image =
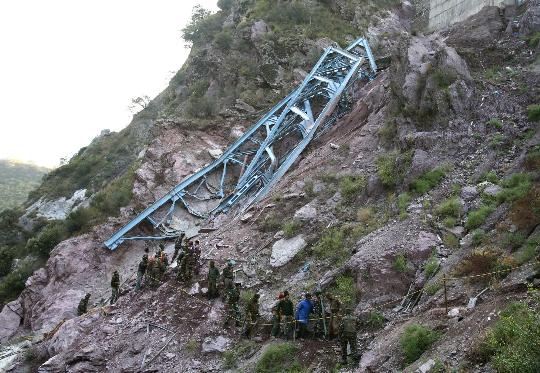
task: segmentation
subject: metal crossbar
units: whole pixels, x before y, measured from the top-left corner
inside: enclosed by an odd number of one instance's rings
[[[234,207],[245,209],[265,196],[268,192],[281,178],[311,141],[329,128],[337,120],[342,110],[335,110],[343,103],[342,94],[357,78],[373,79],[377,69],[374,57],[366,39],[359,38],[344,50],[336,46],[328,47],[310,72],[299,86],[285,98],[271,109],[233,144],[216,160],[182,181],[169,192],[143,211],[106,241],[104,245],[113,250],[124,241],[143,239],[150,240],[169,239],[180,235],[180,230],[171,226],[171,222],[177,209],[182,208],[195,218],[206,219],[221,213],[226,213]],[[159,234],[148,236],[139,234],[132,236],[126,235],[139,226],[146,218]]]

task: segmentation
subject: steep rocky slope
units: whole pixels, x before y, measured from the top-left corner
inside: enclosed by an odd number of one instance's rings
[[[243,215],[219,219],[214,232],[201,236],[204,259],[214,259],[221,265],[230,258],[238,262],[236,275],[245,290],[261,294],[261,313],[267,322],[277,293],[287,288],[297,300],[302,292],[322,288],[354,306],[362,325],[358,338],[363,352],[358,371],[390,372],[399,370],[414,371],[427,361],[435,371],[503,371],[479,346],[506,306],[516,299],[535,304],[526,291],[526,278],[533,274],[539,234],[538,162],[540,141],[532,105],[539,102],[538,50],[533,40],[539,3],[535,0],[517,12],[522,35],[504,32],[514,17],[492,6],[444,33],[410,35],[411,5],[388,3],[393,11],[381,13],[367,30],[380,56],[391,54],[391,64],[372,81],[356,83],[351,92],[353,107],[328,133],[316,140],[268,197]],[[252,342],[241,341],[238,329],[223,329],[224,305],[219,299],[208,303],[198,289],[175,281],[172,269],[168,280],[157,288],[134,292],[134,271],[146,245],[142,241],[125,244],[113,252],[102,248],[102,242],[144,206],[211,159],[212,150],[224,148],[267,103],[255,98],[293,83],[299,65],[308,70],[309,49],[317,50],[330,40],[303,37],[290,47],[300,45],[302,59],[293,65],[289,54],[278,55],[292,29],[273,18],[267,2],[220,2],[225,10],[216,16],[203,16],[210,25],[211,34],[195,34],[193,55],[168,89],[154,101],[166,103],[162,120],[155,120],[133,172],[132,201],[115,217],[55,246],[46,265],[29,278],[20,297],[6,306],[0,315],[3,341],[33,334],[31,361],[15,358],[12,371],[30,370],[33,363],[43,372],[132,371],[254,371],[265,352],[278,343],[268,339],[268,326],[261,326]],[[294,359],[307,371],[327,372],[337,368],[336,342],[296,341]],[[401,341],[407,327],[418,323],[433,330],[440,336],[415,363],[403,356]],[[234,72],[209,67],[232,55],[256,57],[262,76],[227,77]],[[325,11],[358,27],[365,7],[359,2],[330,1]],[[107,299],[110,275],[117,267],[124,281],[122,296],[114,307],[100,305]],[[234,100],[213,94],[222,81],[235,81],[252,103],[233,95]],[[221,38],[234,43],[249,39],[257,51],[222,53]],[[85,292],[92,292],[93,311],[75,318],[75,306]],[[203,119],[188,114],[195,107],[198,114],[211,99],[220,113],[208,112]],[[467,309],[467,302],[487,287],[474,308]],[[497,275],[468,279],[460,277],[498,271]],[[259,38],[274,27],[272,39]],[[204,275],[195,281],[204,288]],[[211,39],[225,31],[231,35]]]

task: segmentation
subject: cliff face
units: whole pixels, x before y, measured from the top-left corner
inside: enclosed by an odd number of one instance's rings
[[[156,289],[133,290],[136,266],[147,244],[133,241],[112,252],[101,247],[104,240],[146,206],[211,159],[302,78],[326,44],[353,40],[363,30],[379,56],[391,56],[390,68],[380,71],[374,81],[357,83],[351,90],[352,110],[327,133],[315,141],[270,194],[244,216],[219,218],[216,231],[200,236],[204,259],[213,259],[221,266],[229,259],[237,260],[236,275],[246,293],[261,293],[261,315],[267,322],[277,293],[287,288],[297,301],[301,292],[322,288],[353,307],[363,327],[358,339],[363,352],[358,371],[390,372],[405,368],[411,372],[428,360],[457,369],[500,370],[489,354],[479,359],[476,346],[484,340],[485,329],[493,326],[499,312],[516,299],[537,306],[523,290],[531,274],[538,236],[538,137],[534,111],[527,106],[538,103],[539,79],[533,37],[530,42],[504,32],[511,17],[494,6],[442,34],[409,34],[413,10],[407,2],[319,1],[219,1],[223,10],[211,16],[199,10],[183,34],[194,45],[190,57],[166,89],[119,134],[103,134],[45,181],[33,198],[69,197],[78,189],[88,189],[89,202],[65,220],[71,236],[54,247],[45,266],[30,276],[20,297],[6,306],[0,315],[2,341],[21,335],[35,335],[34,362],[15,359],[13,372],[41,364],[41,372],[126,371],[148,370],[167,371],[262,371],[261,362],[276,343],[268,339],[268,327],[258,327],[254,341],[241,341],[239,330],[223,328],[225,306],[220,299],[209,302],[204,297],[206,262],[202,263],[201,275],[190,285],[177,282],[171,268],[168,279]],[[280,363],[299,366],[309,371],[325,372],[334,369],[337,356],[332,342],[298,341]],[[419,324],[437,333],[438,340],[427,345],[420,361],[407,355],[401,343],[408,327]],[[115,307],[102,306],[108,297],[111,272],[118,268],[122,281],[122,295]],[[485,281],[452,280],[443,295],[442,280],[494,271],[506,268],[508,276],[488,276]],[[78,318],[75,313],[79,299],[90,291],[92,311]],[[537,11],[538,4],[517,11],[524,23]],[[491,284],[473,309],[465,309],[469,299]],[[65,195],[53,190],[66,181]],[[171,254],[173,243],[167,243],[166,251]],[[89,174],[87,182],[75,176]],[[168,329],[148,328],[153,323]],[[445,304],[454,310],[448,317]],[[126,150],[115,151],[121,143]]]

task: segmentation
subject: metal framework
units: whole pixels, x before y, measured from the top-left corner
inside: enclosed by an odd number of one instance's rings
[[[313,138],[317,137],[328,129],[343,112],[343,106],[347,101],[341,97],[348,86],[358,78],[374,79],[377,67],[366,38],[360,38],[343,50],[336,46],[327,48],[314,67],[298,87],[269,111],[234,143],[216,160],[184,180],[164,196],[147,208],[107,240],[104,245],[113,250],[124,241],[138,239],[155,240],[177,237],[181,230],[173,224],[173,217],[178,220],[184,213],[184,219],[207,219],[220,213],[226,213],[233,207],[246,208],[265,196],[297,159]],[[127,236],[128,233],[144,222],[149,222],[158,235]]]

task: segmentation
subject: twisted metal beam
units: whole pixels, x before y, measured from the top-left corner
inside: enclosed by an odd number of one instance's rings
[[[375,60],[366,39],[360,38],[350,45],[344,50],[336,46],[327,48],[314,67],[298,87],[269,111],[234,143],[216,160],[184,180],[165,195],[143,211],[106,241],[104,245],[113,250],[124,241],[141,239],[156,240],[177,237],[181,232],[171,224],[179,206],[193,216],[200,219],[207,219],[220,213],[226,213],[233,207],[246,208],[263,198],[298,158],[314,137],[318,137],[334,123],[339,115],[338,106],[343,93],[350,84],[358,78],[373,78],[377,69]],[[126,235],[145,221],[149,222],[160,234],[150,236],[142,235],[128,236]]]

